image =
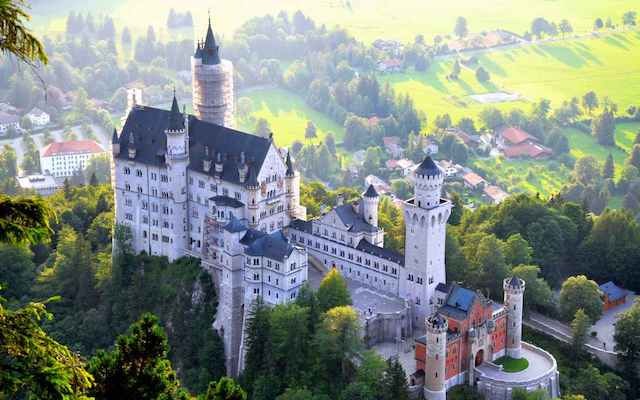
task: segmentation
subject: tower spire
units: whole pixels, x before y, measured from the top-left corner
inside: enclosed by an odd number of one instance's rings
[[[219,47],[216,43],[211,23],[211,18],[209,12],[208,26],[203,49],[202,50],[202,60],[203,64],[208,65],[213,65],[220,64],[221,61],[219,55]]]

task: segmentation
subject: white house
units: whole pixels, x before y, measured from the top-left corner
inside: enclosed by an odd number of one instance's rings
[[[22,190],[32,190],[42,196],[47,196],[51,195],[58,189],[58,185],[53,177],[49,175],[36,174],[36,175],[23,176],[17,178],[18,184]]]
[[[27,119],[29,119],[34,127],[42,127],[47,125],[50,121],[50,115],[47,113],[36,107],[29,112],[29,113],[25,115]]]
[[[57,178],[71,177],[79,171],[84,170],[91,158],[102,155],[107,154],[99,144],[92,140],[74,140],[76,141],[56,142],[52,143],[44,147],[40,153],[40,163],[42,172]]]

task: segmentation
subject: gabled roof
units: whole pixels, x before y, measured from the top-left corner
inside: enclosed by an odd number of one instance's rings
[[[532,140],[534,141],[538,140],[523,130],[519,128],[515,127],[506,127],[501,130],[500,134],[502,138],[514,145],[522,143],[528,140]]]
[[[215,175],[215,167],[208,172],[203,171],[203,159],[207,158],[205,149],[207,146],[211,154],[221,153],[221,158],[223,165],[222,179],[228,182],[239,183],[238,167],[241,153],[244,152],[247,161],[257,177],[271,145],[268,139],[241,132],[222,126],[200,120],[190,114],[188,118],[189,126],[190,169],[208,175]],[[137,151],[134,160],[144,164],[160,166],[164,163],[157,155],[166,149],[166,136],[165,131],[168,127],[170,111],[144,106],[139,106],[132,109],[128,116],[119,138],[120,148],[126,148],[130,135],[134,136]],[[126,152],[121,152],[116,158],[129,160]]]
[[[454,284],[451,288],[449,294],[446,299],[445,303],[438,311],[443,314],[458,320],[464,320],[467,316],[473,305],[475,300],[479,297],[478,293],[472,290]]]
[[[334,209],[343,224],[347,227],[349,232],[375,232],[379,229],[365,221],[362,216],[355,212],[354,207],[350,204],[346,204],[344,205],[338,206]]]
[[[72,154],[92,154],[105,152],[99,144],[92,140],[73,140],[75,141],[57,142],[51,143],[43,148],[41,152],[42,157],[58,156]]]
[[[289,241],[281,231],[277,231],[263,236],[262,236],[253,241],[247,248],[246,253],[251,256],[259,256],[266,257],[273,260],[282,261],[292,253],[295,247],[289,243]]]
[[[610,281],[599,286],[600,290],[606,295],[609,301],[615,301],[621,299],[629,293],[624,289],[619,287]]]

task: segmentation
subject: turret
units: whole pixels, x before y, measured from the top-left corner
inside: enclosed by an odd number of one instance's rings
[[[421,208],[428,209],[433,208],[439,205],[444,181],[444,175],[440,169],[431,158],[430,156],[427,156],[415,171],[415,205]]]
[[[187,123],[186,117],[180,111],[174,90],[172,105],[169,115],[167,127],[165,131],[167,142],[167,155],[169,160],[182,160],[188,158],[188,142],[186,125]]]
[[[372,184],[370,184],[367,190],[362,194],[363,206],[363,216],[366,222],[376,227],[378,226],[378,214],[379,196],[377,192]]]
[[[441,314],[436,314],[426,319],[426,352],[425,375],[424,397],[428,400],[446,400],[446,385],[445,387],[447,336],[448,324],[446,319]]]
[[[300,213],[300,195],[299,191],[300,183],[300,178],[299,173],[296,172],[291,158],[290,149],[287,153],[285,161],[286,168],[285,177],[285,183],[287,212],[290,218],[301,218],[305,217]]]
[[[248,220],[250,227],[254,228],[258,226],[259,222],[258,205],[258,194],[260,186],[257,179],[258,173],[253,163],[249,164],[245,185],[247,189],[248,193]]]
[[[112,136],[112,153],[114,157],[114,158],[120,154],[120,146],[117,132],[115,128],[114,128]]]
[[[505,279],[503,283],[504,295],[504,306],[507,313],[507,332],[506,355],[512,358],[521,359],[522,316],[523,314],[523,298],[525,287],[525,281],[516,277]]]

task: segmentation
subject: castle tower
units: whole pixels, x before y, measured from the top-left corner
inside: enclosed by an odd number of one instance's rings
[[[258,173],[255,168],[255,167],[252,163],[249,167],[245,185],[247,189],[248,199],[248,222],[250,227],[256,229],[260,221],[259,217],[258,194],[260,186],[257,180]]]
[[[522,317],[523,313],[523,298],[525,287],[525,281],[516,277],[505,279],[503,283],[504,293],[504,306],[507,312],[507,332],[506,355],[512,358],[518,359],[521,358]]]
[[[184,250],[189,249],[187,201],[187,169],[189,162],[188,118],[181,113],[174,93],[172,104],[165,133],[166,137],[166,162],[170,185],[166,187],[166,192],[170,194],[167,200],[173,213],[168,216],[172,221],[172,229],[163,228],[162,235],[169,238],[169,242],[164,242],[163,246],[168,246],[166,253],[171,261],[184,255]]]
[[[110,166],[111,172],[110,170],[111,182],[112,187],[115,187],[115,159],[119,156],[120,152],[120,147],[118,135],[116,129],[114,128],[112,136],[112,140],[111,144],[112,150],[112,154]]]
[[[410,301],[414,306],[414,314],[417,321],[421,320],[435,312],[436,308],[434,297],[435,289],[438,284],[446,282],[445,269],[445,254],[446,224],[450,214],[452,205],[449,201],[441,198],[444,174],[428,155],[415,171],[415,197],[405,202],[404,211],[406,236],[405,257],[405,267],[402,271],[403,275],[400,279],[400,295]]]
[[[368,189],[364,192],[362,196],[363,212],[363,216],[366,222],[378,228],[378,216],[379,196],[375,189],[373,185],[369,185]]]
[[[285,181],[287,211],[287,213],[291,219],[298,218],[302,219],[306,216],[300,213],[300,174],[294,169],[290,154],[288,150],[285,162],[286,166]]]
[[[445,384],[446,376],[446,362],[447,334],[448,324],[446,319],[439,314],[436,314],[426,319],[426,352],[425,375],[424,396],[426,400],[446,400],[446,388]]]
[[[222,267],[219,277],[219,303],[216,318],[214,322],[214,327],[222,338],[224,343],[227,373],[235,378],[240,373],[242,357],[241,344],[243,333],[244,309],[244,292],[243,269],[245,261],[243,246],[240,242],[247,230],[245,224],[232,215],[228,224],[224,226],[223,231],[224,242],[227,244],[224,249],[224,262],[221,263]]]
[[[218,44],[217,46],[211,25],[210,18],[204,44],[198,44],[195,53],[191,58],[193,101],[193,108],[195,116],[201,120],[229,127],[234,127],[234,100],[233,67],[231,62],[220,58]]]

